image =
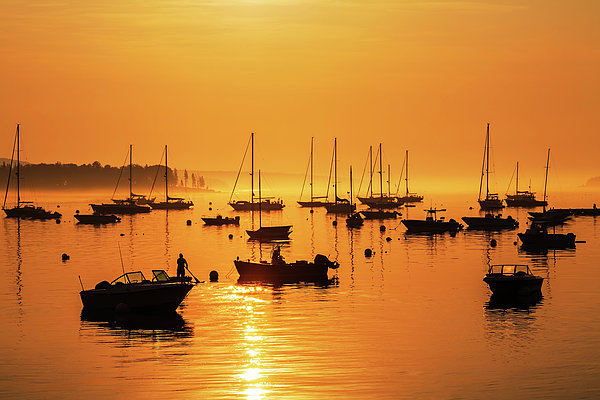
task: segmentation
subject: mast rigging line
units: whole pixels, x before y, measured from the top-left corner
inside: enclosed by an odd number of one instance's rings
[[[160,168],[165,154],[165,150],[163,150],[160,161],[157,167],[157,171],[152,184],[150,192],[148,196],[148,198],[150,198],[152,194],[157,178],[160,171]],[[165,171],[165,175],[167,172],[168,171]]]
[[[5,208],[8,192],[10,183],[10,179],[12,174],[12,169],[15,151],[16,145],[17,137],[16,134],[14,140],[13,144],[13,148],[11,156],[11,162],[9,168],[9,172],[8,177],[6,190],[3,205],[3,209]],[[19,206],[17,203],[17,207]]]
[[[242,161],[235,180],[231,195],[230,196],[229,201],[230,203],[232,199],[235,192],[235,189],[237,185],[244,163],[247,153],[251,143],[252,137],[253,136],[251,136],[246,147]]]
[[[122,173],[124,168],[127,161],[128,155],[129,155],[129,151],[128,151],[123,164],[120,170],[119,176],[115,188],[111,197],[111,199],[114,199],[115,194],[118,188],[119,183],[122,176]]]

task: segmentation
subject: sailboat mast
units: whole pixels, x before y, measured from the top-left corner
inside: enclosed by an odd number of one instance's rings
[[[352,213],[353,197],[353,187],[352,170],[352,166],[350,166],[350,213]]]
[[[486,150],[486,200],[489,196],[489,150],[490,146],[489,137],[489,123],[487,124],[486,143],[487,143]]]
[[[132,144],[130,144],[130,152],[129,175],[129,180],[130,196],[128,197],[132,198],[133,197],[132,186]]]
[[[550,147],[548,150],[547,157],[546,170],[545,174],[544,193],[543,198],[544,202],[543,207],[543,212],[546,212],[546,207],[547,201],[546,203],[547,184],[547,180],[549,167],[549,163]]]
[[[262,224],[261,213],[262,215],[261,205],[262,201],[261,196],[261,173],[259,169],[258,180],[259,199],[259,228],[262,228]]]
[[[168,169],[167,150],[167,145],[165,145],[165,189],[166,198],[165,200],[167,204],[169,199],[168,194]]]
[[[334,203],[337,203],[338,196],[337,195],[337,138],[334,138]]]
[[[391,197],[391,189],[390,185],[391,177],[391,168],[389,163],[388,166],[388,177],[387,181],[388,187],[388,197]]]
[[[406,194],[408,197],[409,193],[409,188],[408,171],[409,173],[408,164],[408,150],[406,150],[406,174],[405,178],[406,182]]]
[[[372,146],[370,146],[369,151],[369,156],[370,174],[370,179],[369,183],[370,197],[372,197],[373,190],[372,185],[373,171],[372,152]],[[369,193],[366,194],[369,195]]]
[[[311,137],[311,144],[310,163],[310,179],[311,201],[312,203],[314,198],[313,193],[313,147],[314,137]]]
[[[520,193],[518,191],[518,190],[519,168],[519,163],[517,160],[516,167],[516,194]]]
[[[254,132],[252,132],[251,135],[251,203],[254,203]]]
[[[17,167],[16,171],[17,187],[17,208],[20,207],[21,202],[20,199],[20,141],[19,124],[17,124],[17,133],[16,131],[17,137]]]
[[[380,142],[379,147],[379,166],[380,184],[380,197],[383,198],[383,191],[382,172],[382,152],[381,150],[382,146]]]

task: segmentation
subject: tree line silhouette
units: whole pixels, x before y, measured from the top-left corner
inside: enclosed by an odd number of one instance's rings
[[[25,187],[34,187],[38,189],[79,189],[114,188],[121,173],[119,188],[128,187],[129,167],[125,165],[122,172],[120,167],[113,167],[109,165],[102,166],[100,162],[94,161],[93,163],[79,165],[70,163],[64,164],[59,162],[52,164],[30,164],[20,165],[21,181],[25,183]],[[156,178],[154,191],[160,191],[164,186],[164,166],[154,165],[143,166],[134,164],[132,168],[133,183],[135,190],[139,191],[145,188],[149,191]],[[204,177],[194,173],[189,173],[186,169],[182,172],[175,169],[168,168],[168,180],[170,188],[186,187],[199,188],[206,188]],[[2,188],[6,187],[10,166],[10,162],[2,162],[0,166],[0,184]],[[11,188],[16,181],[15,166],[13,163],[11,182]]]

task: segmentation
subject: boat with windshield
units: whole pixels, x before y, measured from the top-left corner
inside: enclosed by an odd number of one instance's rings
[[[490,265],[487,275],[483,279],[489,286],[494,295],[506,296],[507,295],[528,295],[541,292],[541,288],[544,278],[533,274],[527,265],[511,264]]]
[[[176,309],[185,298],[194,285],[190,282],[192,277],[172,278],[163,270],[152,270],[152,279],[148,280],[141,271],[129,272],[123,274],[111,282],[103,281],[97,284],[94,289],[82,290],[80,295],[84,309],[99,310],[132,311],[137,310],[172,311]]]

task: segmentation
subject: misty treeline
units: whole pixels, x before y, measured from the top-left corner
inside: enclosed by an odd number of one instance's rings
[[[119,188],[128,188],[129,166],[125,166],[121,173],[121,168],[108,165],[102,166],[100,162],[96,161],[94,163],[81,165],[56,163],[52,164],[30,164],[20,165],[21,181],[28,187],[34,187],[38,189],[57,189],[61,188],[72,189],[114,188],[120,175]],[[164,166],[152,165],[143,166],[134,164],[132,170],[134,191],[149,191],[156,178],[155,191],[160,191],[164,186]],[[170,188],[184,187],[193,188],[206,188],[204,177],[195,173],[168,168],[168,180]],[[2,162],[0,166],[0,186],[5,189],[9,174],[10,162]],[[16,167],[13,163],[11,182],[11,187],[14,187]]]

